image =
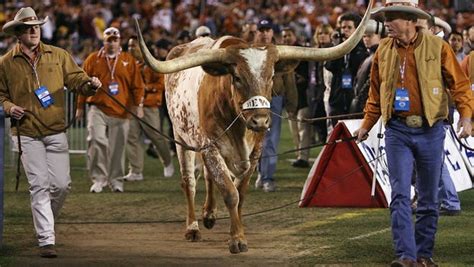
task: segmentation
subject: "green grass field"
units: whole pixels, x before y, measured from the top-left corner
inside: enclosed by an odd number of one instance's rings
[[[287,239],[287,243],[283,242],[277,246],[289,247],[297,253],[287,265],[328,265],[381,266],[388,265],[394,257],[391,242],[389,209],[321,208],[298,208],[297,204],[309,169],[299,169],[291,167],[289,160],[295,157],[293,153],[280,156],[276,178],[279,189],[274,193],[263,193],[253,188],[254,178],[245,203],[245,214],[258,213],[245,218],[244,224],[252,231],[268,229]],[[71,155],[73,189],[66,202],[58,223],[111,222],[146,222],[183,221],[186,208],[177,173],[170,179],[162,178],[162,167],[157,160],[146,157],[144,182],[127,183],[125,188],[126,192],[119,195],[107,192],[99,194],[92,194],[88,192],[90,184],[85,169],[85,155]],[[23,249],[37,245],[33,236],[33,229],[26,178],[23,173],[19,192],[14,192],[15,180],[14,169],[8,166],[5,170],[5,214],[3,247],[0,251],[0,266],[8,266]],[[441,217],[435,250],[435,260],[443,266],[474,266],[474,191],[470,190],[460,193],[463,210],[462,215],[457,217]],[[285,122],[279,151],[285,151],[293,148],[287,124]],[[200,179],[198,187],[196,212],[199,216],[203,199],[204,183]],[[219,218],[227,217],[227,212],[223,207],[222,198],[218,196]],[[319,149],[314,149],[311,154],[313,159],[318,155]],[[265,211],[291,203],[293,204],[276,210]]]

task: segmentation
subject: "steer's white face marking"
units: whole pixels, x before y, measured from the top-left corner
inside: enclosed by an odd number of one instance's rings
[[[250,48],[241,50],[240,51],[241,56],[247,61],[251,74],[258,80],[256,81],[261,81],[261,76],[267,61],[267,50],[263,50],[254,48]]]

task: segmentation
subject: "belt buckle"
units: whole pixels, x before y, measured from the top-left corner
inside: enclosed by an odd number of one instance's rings
[[[423,126],[423,118],[421,116],[415,115],[411,115],[406,117],[406,125],[411,128],[419,128]]]

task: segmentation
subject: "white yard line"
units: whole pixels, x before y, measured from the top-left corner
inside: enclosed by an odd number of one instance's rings
[[[388,230],[389,232],[391,228],[389,227],[378,231],[376,231],[361,235],[349,238],[346,240],[355,240],[362,239],[375,235],[387,232]]]
[[[349,241],[358,240],[370,237],[376,235],[384,233],[390,231],[391,229],[392,228],[388,227],[381,230],[376,231],[361,235],[345,239]],[[330,249],[336,247],[336,245],[327,245],[319,247],[319,249]]]

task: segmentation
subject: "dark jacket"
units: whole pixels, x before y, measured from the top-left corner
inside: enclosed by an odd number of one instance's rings
[[[326,116],[324,107],[324,103],[323,101],[325,88],[323,71],[324,67],[324,62],[308,62],[308,71],[309,75],[308,80],[308,88],[307,92],[308,100],[312,116],[313,117],[317,117]]]
[[[308,61],[301,61],[295,70],[296,88],[297,88],[298,96],[297,110],[307,107],[309,105],[308,92],[309,75],[308,66]]]
[[[354,82],[359,67],[363,61],[369,54],[362,41],[357,44],[357,45],[349,54],[343,57],[326,63],[325,67],[334,74],[331,83],[331,91],[329,99],[329,103],[333,111],[333,115],[340,114],[344,114],[349,112],[349,108],[351,103],[354,96],[354,91],[350,89],[346,89],[342,88],[342,77],[344,72],[347,68],[352,77],[352,82]]]
[[[371,65],[374,54],[377,49],[378,45],[375,45],[369,48],[370,54],[363,62],[357,72],[354,83],[354,93],[355,95],[352,101],[350,108],[350,113],[358,113],[363,112],[364,107],[368,97],[368,92],[370,85],[370,73]]]

